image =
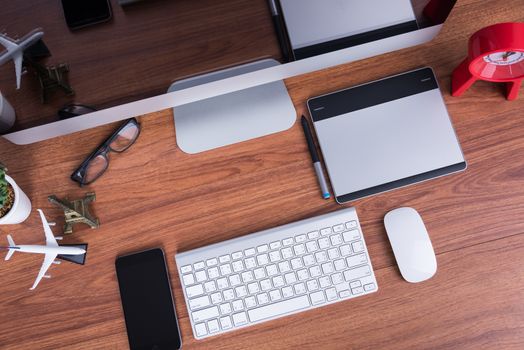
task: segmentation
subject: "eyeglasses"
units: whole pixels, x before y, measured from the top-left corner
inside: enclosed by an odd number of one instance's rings
[[[136,119],[132,118],[122,125],[87,158],[71,176],[71,180],[78,182],[81,186],[89,184],[98,179],[105,171],[108,167],[109,163],[108,155],[110,151],[119,153],[123,152],[129,148],[136,140],[140,133],[140,125]]]
[[[57,113],[60,119],[62,120],[71,118],[77,116],[94,112],[96,109],[92,107],[86,105],[76,104],[70,104],[61,108]]]

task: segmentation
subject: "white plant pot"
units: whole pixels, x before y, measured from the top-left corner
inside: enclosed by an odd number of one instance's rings
[[[15,112],[12,106],[0,92],[0,133],[3,133],[11,129],[15,122],[16,116]]]
[[[8,182],[12,187],[14,191],[14,197],[15,197],[13,205],[9,212],[0,218],[0,225],[5,224],[17,224],[22,222],[26,220],[29,216],[32,208],[30,200],[27,196],[10,176],[6,175],[5,177]]]

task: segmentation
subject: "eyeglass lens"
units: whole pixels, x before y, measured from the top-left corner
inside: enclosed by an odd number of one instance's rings
[[[128,124],[121,130],[119,132],[109,146],[112,150],[117,152],[121,152],[128,148],[136,139],[139,133],[139,127],[135,124]]]
[[[103,155],[98,155],[90,161],[88,166],[85,172],[85,175],[83,180],[85,183],[89,183],[95,180],[106,170],[108,166],[108,162],[107,158]]]

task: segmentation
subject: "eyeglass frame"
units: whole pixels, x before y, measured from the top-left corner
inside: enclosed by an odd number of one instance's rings
[[[109,159],[108,155],[110,152],[121,153],[125,152],[128,149],[135,143],[139,136],[141,131],[140,124],[136,118],[131,118],[124,123],[110,136],[93,151],[70,176],[71,180],[72,180],[80,184],[80,186],[88,185],[92,183],[102,176],[109,167]],[[137,127],[138,132],[133,141],[125,148],[119,151],[113,149],[109,146],[116,138],[122,130],[132,123]],[[83,178],[91,161],[102,154],[106,161],[106,166],[103,171],[101,171],[99,175],[92,180],[88,182],[84,182]]]

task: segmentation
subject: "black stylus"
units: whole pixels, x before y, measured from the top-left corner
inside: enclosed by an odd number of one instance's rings
[[[330,194],[327,185],[323,172],[319,157],[314,143],[313,138],[307,119],[302,115],[301,122],[313,164],[316,173],[323,198],[326,199],[330,198]]]
[[[279,14],[277,6],[274,0],[269,0],[269,4],[273,21],[278,38],[279,43],[282,53],[283,58],[285,62],[290,62],[290,57],[285,30],[283,27],[280,14]]]

